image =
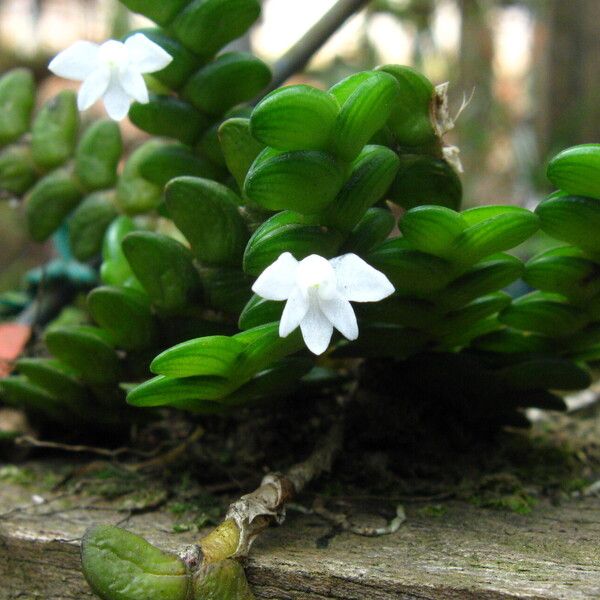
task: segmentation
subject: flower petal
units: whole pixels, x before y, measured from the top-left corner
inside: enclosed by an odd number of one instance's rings
[[[85,79],[79,90],[77,99],[78,109],[82,111],[86,110],[92,106],[97,100],[105,94],[109,86],[111,74],[109,70],[105,68],[97,68],[88,75]]]
[[[309,350],[315,354],[320,355],[328,348],[333,332],[333,326],[322,312],[319,307],[317,302],[313,302],[300,325],[303,338]]]
[[[280,337],[286,337],[299,326],[309,310],[309,298],[304,294],[300,288],[296,287],[289,296],[280,320],[279,333]]]
[[[104,96],[104,101],[105,107],[110,118],[116,121],[120,121],[127,116],[131,102],[129,96],[122,87],[117,79],[113,78]]]
[[[160,46],[152,41],[143,34],[137,33],[128,38],[124,43],[129,53],[130,63],[141,73],[151,73],[162,69],[169,65],[174,58]]]
[[[255,282],[252,289],[255,293],[263,298],[270,300],[284,300],[288,298],[294,289],[296,282],[296,274],[298,266],[298,262],[288,251],[279,256],[275,262],[265,269]]]
[[[98,55],[99,45],[85,41],[78,41],[73,44],[58,54],[50,63],[48,67],[51,72],[60,77],[81,81],[87,78],[98,65]]]
[[[358,336],[358,326],[356,317],[353,309],[349,301],[339,293],[332,298],[327,299],[319,298],[319,305],[323,313],[336,329],[345,337],[350,340],[355,340]]]
[[[329,260],[336,273],[339,292],[348,300],[359,302],[371,302],[381,300],[392,294],[396,289],[384,274],[372,267],[356,254],[349,253]]]
[[[149,96],[147,87],[143,77],[140,72],[130,66],[120,69],[119,80],[122,88],[130,97],[139,102],[144,104],[149,101]]]

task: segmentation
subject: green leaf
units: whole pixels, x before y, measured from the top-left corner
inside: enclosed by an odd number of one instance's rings
[[[243,260],[243,267],[245,272],[251,275],[258,276],[264,269],[270,265],[284,252],[290,252],[298,261],[313,253],[326,257],[333,257],[339,247],[342,238],[338,233],[321,226],[303,224],[301,216],[289,211],[285,211],[270,218],[257,229],[250,239],[246,247]]]
[[[23,378],[12,376],[0,380],[0,397],[4,403],[9,405],[26,411],[32,419],[38,419],[43,416],[43,419],[61,423],[68,420],[68,415],[61,405],[60,401],[43,388],[30,382]]]
[[[373,71],[364,71],[362,72],[355,73],[347,77],[330,88],[329,92],[337,101],[341,107],[355,91],[364,83],[371,79],[373,75]]]
[[[253,278],[236,269],[217,268],[215,269],[204,269],[202,273],[202,279],[206,304],[211,307],[217,310],[226,312],[237,316],[241,311],[247,302],[252,293],[251,286],[253,282]]]
[[[200,112],[189,103],[172,96],[151,94],[149,103],[133,103],[129,112],[129,117],[132,123],[149,134],[176,139],[188,145],[193,145],[210,125],[211,121],[207,116]]]
[[[44,241],[57,230],[67,216],[79,203],[82,197],[82,193],[71,171],[67,169],[59,169],[50,173],[37,182],[28,194],[25,200],[28,229],[32,238],[39,242]]]
[[[407,211],[399,222],[399,227],[405,239],[418,250],[444,258],[451,255],[450,251],[455,241],[465,229],[466,225],[460,214],[448,208],[440,206],[420,206]]]
[[[0,79],[0,146],[14,142],[22,135],[29,130],[30,121],[34,106],[36,93],[33,75],[28,69],[18,68],[4,73]]]
[[[399,164],[399,160],[396,154],[388,148],[380,146],[371,145],[365,147],[353,163],[349,177],[334,200],[328,207],[324,217],[327,223],[343,231],[347,232],[353,229],[363,217],[368,209],[383,197],[395,177]]]
[[[68,223],[70,247],[75,257],[82,262],[100,254],[105,233],[109,225],[118,215],[115,205],[113,191],[93,192],[78,205]]]
[[[148,298],[142,293],[136,290],[119,287],[100,286],[94,289],[87,297],[88,307],[93,318],[101,327],[110,333],[116,345],[126,350],[137,350],[146,348],[151,345],[156,333],[156,325],[150,307]]]
[[[76,371],[85,382],[92,384],[102,384],[113,383],[119,380],[121,372],[118,356],[110,343],[108,334],[101,329],[83,326],[61,326],[46,332],[45,339],[46,344],[51,354]]]
[[[220,123],[217,122],[212,125],[202,135],[196,147],[197,152],[215,165],[224,169],[226,168],[225,158],[222,150],[218,134]]]
[[[359,255],[367,253],[384,242],[393,230],[397,220],[390,210],[378,208],[369,208],[362,218],[350,233],[346,239],[343,245],[340,253],[348,252],[352,252]]]
[[[19,195],[24,194],[34,183],[39,176],[32,159],[30,147],[27,145],[17,145],[15,144],[7,147],[0,152],[0,190]]]
[[[552,341],[547,337],[535,334],[527,333],[517,330],[507,328],[484,335],[473,342],[472,346],[478,350],[495,353],[515,355],[541,354],[552,351]]]
[[[208,336],[187,341],[177,345],[159,354],[152,362],[150,366],[151,371],[156,374],[180,378],[194,376],[214,376],[227,378],[233,375],[235,365],[245,346],[231,337],[225,336]]]
[[[400,238],[385,241],[381,246],[370,253],[366,260],[370,265],[384,273],[390,280],[399,294],[418,295],[426,294],[442,289],[452,277],[452,272],[448,262],[432,255],[423,253],[406,246],[405,241]]]
[[[117,176],[117,167],[123,152],[123,144],[119,127],[113,120],[100,120],[91,124],[84,133],[77,147],[75,158],[75,173],[84,187],[89,190],[103,189],[114,186]]]
[[[271,71],[263,61],[251,54],[240,52],[230,52],[219,56],[213,61],[201,69],[189,79],[182,92],[183,97],[200,110],[210,115],[218,116],[222,115],[235,105],[251,100],[268,84],[271,78]],[[215,0],[208,0],[208,3]]]
[[[101,264],[100,274],[102,282],[109,285],[125,285],[135,279],[130,266],[123,252],[121,244],[124,237],[129,233],[136,230],[136,226],[130,218],[125,216],[121,216],[114,220],[108,228],[105,235],[102,250],[103,263]]]
[[[243,35],[259,16],[260,12],[260,3],[256,0],[192,0],[175,19],[172,25],[172,30],[180,41],[193,52],[202,57],[208,58],[212,56],[225,45]]]
[[[218,178],[218,172],[215,166],[207,160],[194,154],[187,146],[176,144],[170,144],[155,148],[152,152],[148,152],[139,162],[139,173],[147,180],[160,188],[164,188],[172,179],[186,175],[195,177]]]
[[[200,261],[210,264],[225,264],[238,265],[244,251],[249,234],[245,223],[239,212],[240,199],[230,189],[219,183],[205,179],[190,177],[181,177],[171,181],[166,189],[166,202],[169,215],[191,244],[193,253]]]
[[[122,0],[122,3],[132,11],[143,15],[160,25],[168,25],[182,9],[188,4],[190,0],[169,0],[169,2],[156,2],[156,0]]]
[[[291,210],[304,214],[312,214],[321,212],[332,202],[344,183],[344,171],[341,165],[329,154],[319,151],[296,151],[278,154],[265,158],[259,155],[248,173],[245,181],[244,190],[249,199],[265,208],[272,210]]]
[[[264,148],[264,145],[258,142],[250,133],[250,123],[249,119],[239,118],[232,118],[223,122],[219,128],[218,133],[222,149],[227,167],[234,177],[240,190],[243,190],[245,178],[252,164],[256,158]]]
[[[371,76],[362,82],[344,102],[334,125],[332,147],[335,154],[345,160],[350,161],[354,159],[375,133],[385,125],[398,99],[399,88],[397,82],[391,75],[381,72],[373,72]]]
[[[546,295],[542,292],[535,292],[517,299],[500,314],[500,321],[514,328],[555,337],[567,336],[582,328],[586,322],[585,314],[580,310],[550,295]]]
[[[600,201],[600,144],[584,144],[569,148],[561,152],[550,161],[547,171],[548,179],[557,187],[571,195],[592,197]]]
[[[250,588],[247,582],[243,567],[237,560],[231,559],[220,561],[220,562],[205,564],[194,579],[194,600],[255,600],[255,597]]]
[[[180,310],[193,301],[199,292],[200,284],[198,273],[194,266],[191,253],[180,243],[165,235],[149,232],[132,232],[125,236],[122,243],[123,251],[130,265],[133,272],[144,288],[151,300],[160,310],[168,313]]]
[[[395,103],[388,122],[390,128],[400,145],[413,146],[421,146],[435,141],[437,136],[431,120],[431,110],[435,95],[435,89],[432,83],[423,75],[410,67],[399,65],[386,65],[378,68],[378,69],[392,75],[399,84],[399,92],[398,101]]]
[[[79,123],[79,116],[76,104],[76,97],[74,91],[64,90],[45,104],[38,113],[32,125],[31,149],[33,158],[36,164],[46,169],[54,168],[64,163],[74,153]]]
[[[302,150],[318,150],[325,149],[329,141],[339,109],[337,101],[328,93],[308,85],[301,84],[280,88],[267,95],[253,110],[250,121],[251,133],[258,140],[266,145],[285,151]]]
[[[127,396],[127,401],[130,405],[142,407],[167,406],[175,406],[179,408],[196,412],[214,412],[219,410],[219,405],[214,402],[223,399],[235,386],[228,379],[212,376],[201,376],[178,379],[160,375],[142,383],[131,390]]]
[[[449,257],[462,264],[472,264],[491,254],[511,249],[525,241],[539,229],[539,220],[535,214],[523,208],[506,206],[500,214],[478,222],[468,227],[455,239]],[[475,208],[462,214],[464,219],[465,213],[480,210]]]
[[[444,206],[454,210],[458,210],[462,196],[462,184],[457,174],[451,166],[444,160],[425,155],[407,154],[400,156],[400,166],[398,172],[389,192],[390,198],[407,210],[422,205],[435,205]]]
[[[439,325],[435,328],[435,332],[441,335],[450,334],[454,332],[460,332],[464,329],[475,325],[488,317],[497,313],[511,304],[511,297],[507,294],[503,292],[497,292],[484,296],[480,297],[460,308],[449,312],[444,316]]]
[[[507,384],[514,388],[521,390],[550,389],[561,390],[577,390],[587,388],[591,383],[590,373],[585,369],[568,360],[552,358],[535,359],[509,366],[497,371],[497,375]]]
[[[135,150],[129,157],[117,184],[117,203],[126,214],[133,215],[147,212],[156,209],[162,198],[162,188],[146,180],[140,173],[140,166],[147,157],[152,155],[158,149],[164,146],[164,142],[157,140],[150,140]]]
[[[42,388],[53,397],[60,399],[73,408],[79,408],[80,412],[85,409],[87,402],[87,391],[84,385],[78,380],[76,371],[56,359],[38,358],[21,358],[16,363],[16,367],[19,372],[27,377],[30,382]]]
[[[239,328],[242,330],[247,330],[276,321],[280,320],[284,306],[283,302],[272,301],[266,300],[254,294],[247,303],[241,312],[239,319]]]
[[[95,593],[104,600],[185,600],[188,596],[189,576],[185,564],[178,556],[163,551],[150,544],[142,538],[117,527],[106,525],[99,525],[87,530],[82,540],[81,553],[82,567],[85,578]]]
[[[125,37],[129,37],[137,33],[141,33],[149,39],[164,49],[172,58],[171,63],[161,70],[152,73],[152,78],[157,80],[170,89],[176,90],[182,87],[199,65],[200,61],[193,53],[188,50],[179,42],[168,35],[160,29],[156,28],[145,28],[132,31]],[[175,3],[169,2],[167,9]],[[132,111],[130,110],[129,117],[131,118]]]
[[[593,252],[600,252],[600,236],[596,235],[600,228],[600,203],[597,199],[569,195],[558,197],[551,197],[540,203],[535,212],[539,217],[542,230],[552,237],[564,241]]]
[[[299,328],[283,339],[279,336],[279,322],[263,325],[236,335],[233,339],[247,344],[239,358],[236,368],[235,377],[243,382],[262,370],[270,367],[277,361],[304,348],[304,344]]]
[[[576,249],[572,247],[563,247],[557,251],[556,249],[544,252],[528,261],[523,278],[529,285],[543,291],[558,293],[578,302],[584,302],[600,293],[600,265],[586,258],[579,251],[579,256],[572,254]]]
[[[450,309],[459,307],[473,301],[480,296],[486,295],[502,289],[518,278],[523,273],[523,264],[518,258],[505,254],[497,254],[489,257],[469,269],[451,282],[436,300],[442,305]]]

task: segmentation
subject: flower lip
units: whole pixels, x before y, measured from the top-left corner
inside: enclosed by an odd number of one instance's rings
[[[324,299],[332,298],[335,293],[337,285],[335,272],[329,261],[322,257],[313,254],[301,261],[298,266],[296,277],[298,286],[307,293],[314,292]]]

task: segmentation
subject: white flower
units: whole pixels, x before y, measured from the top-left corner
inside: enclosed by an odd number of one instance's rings
[[[86,110],[102,97],[108,114],[113,120],[121,120],[127,115],[132,99],[145,104],[149,100],[147,87],[142,74],[158,71],[166,67],[172,60],[171,55],[144,35],[139,33],[131,36],[124,43],[110,39],[101,45],[85,41],[78,41],[57,55],[49,64],[49,69],[58,76],[83,82],[78,94],[78,106],[81,111]]]
[[[370,302],[382,300],[394,292],[394,287],[384,274],[376,270],[355,254],[348,254],[328,260],[318,255],[310,255],[299,262],[289,252],[285,252],[259,276],[252,288],[255,293],[268,300],[287,300],[280,322],[279,333],[281,337],[286,337],[299,326],[307,346],[315,355],[323,354],[330,342],[334,327],[348,339],[353,340],[358,337],[358,327],[356,317],[350,302]]]

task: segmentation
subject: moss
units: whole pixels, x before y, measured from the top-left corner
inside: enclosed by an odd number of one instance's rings
[[[433,505],[428,505],[421,508],[417,511],[420,517],[440,518],[447,514],[448,510],[446,506],[438,504]]]
[[[36,476],[33,470],[25,468],[18,467],[15,465],[7,465],[0,468],[0,481],[3,482],[17,485],[28,486],[33,484],[36,480]]]

